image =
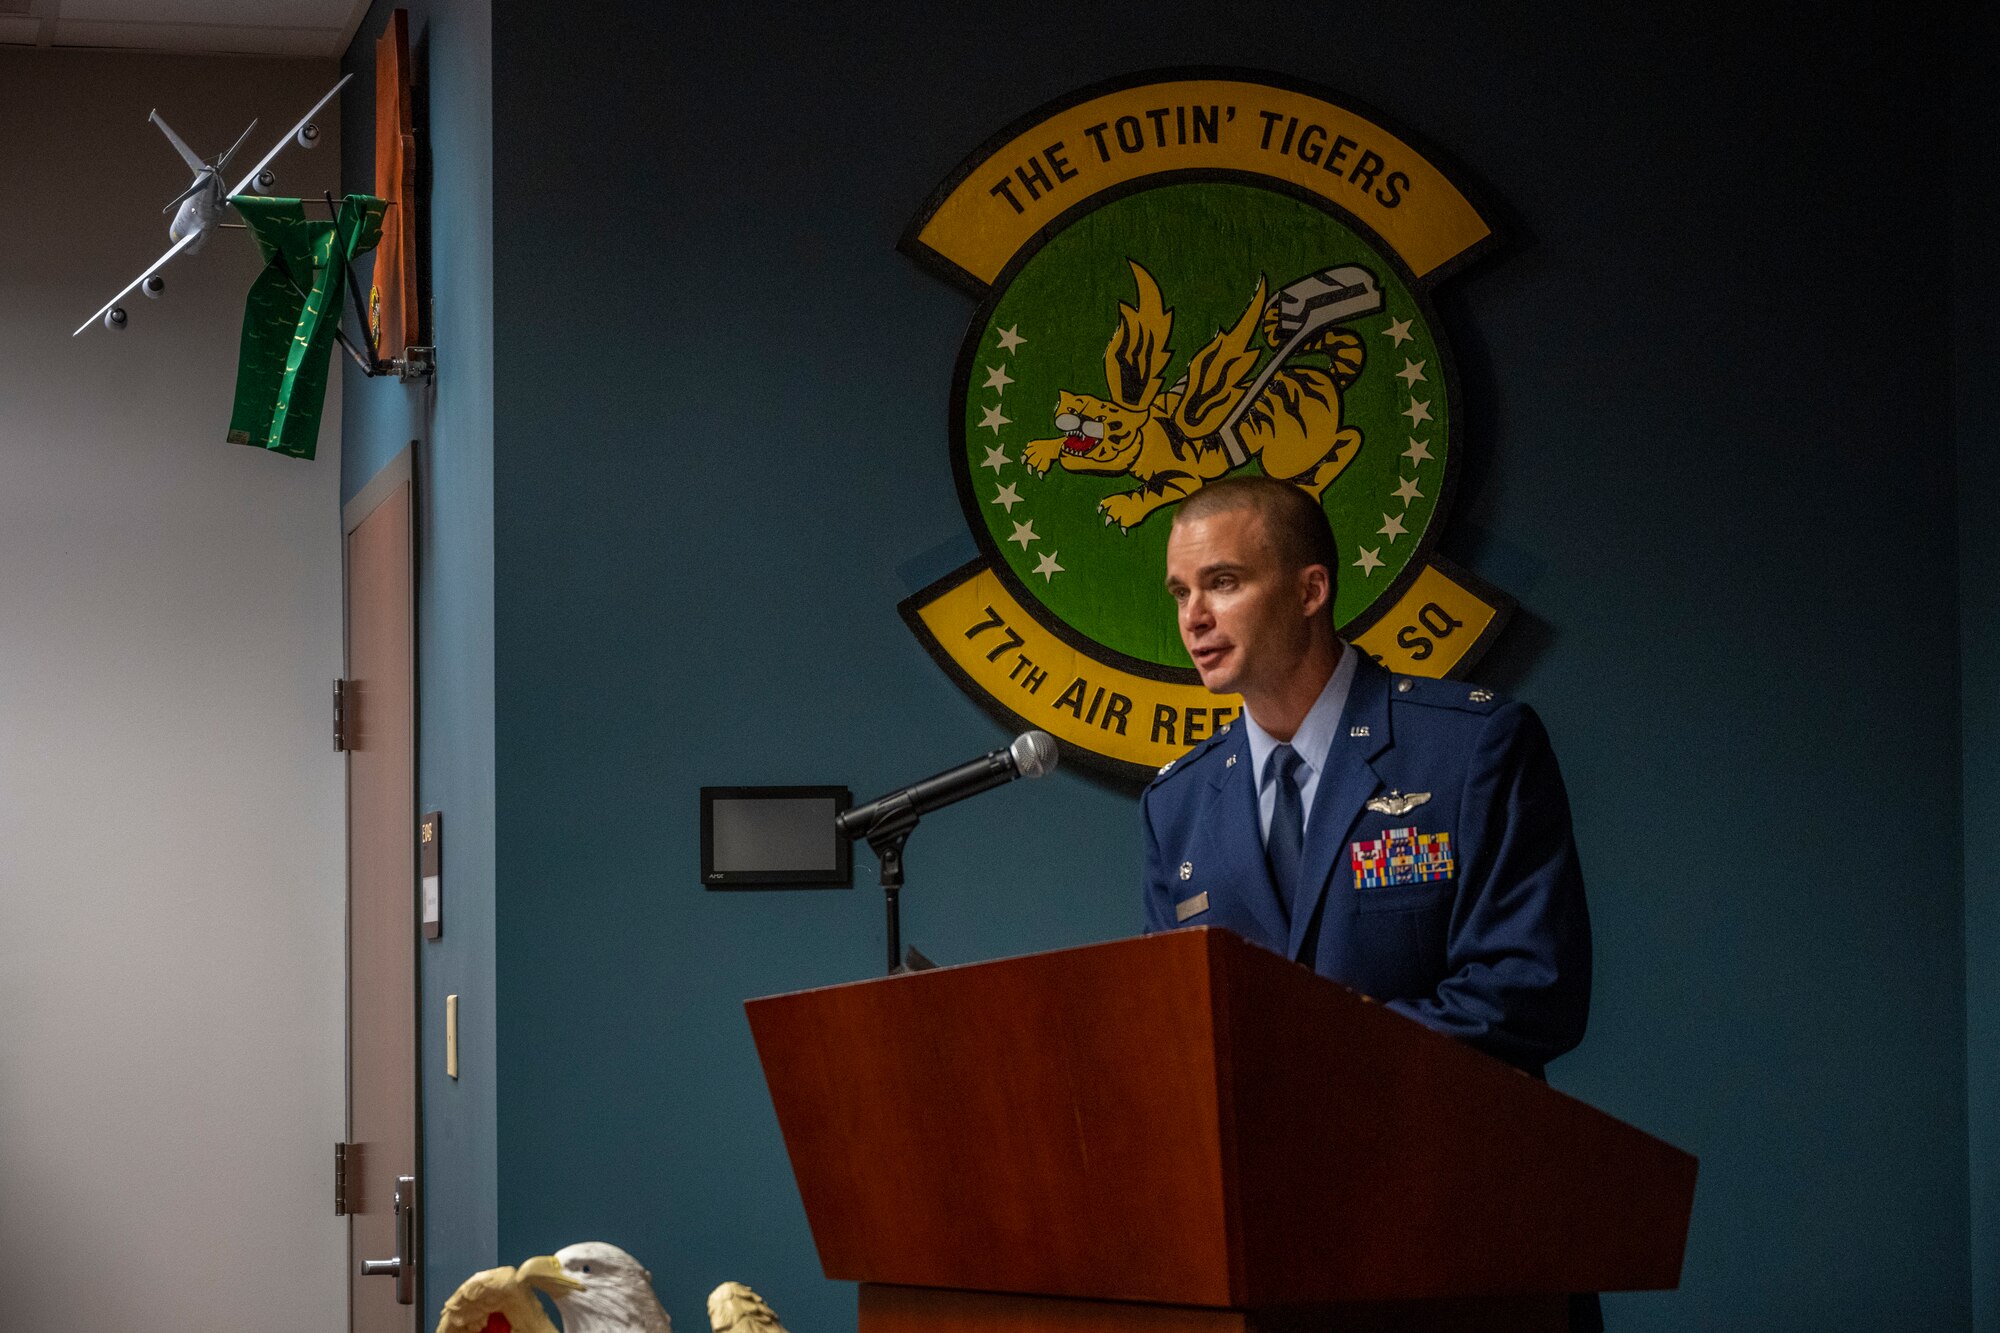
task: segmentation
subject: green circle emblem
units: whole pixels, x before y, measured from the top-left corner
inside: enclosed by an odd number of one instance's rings
[[[1073,220],[1016,265],[962,357],[961,488],[973,526],[1016,588],[1078,634],[1129,659],[1176,675],[1191,670],[1162,581],[1172,506],[1205,482],[1244,470],[1278,476],[1320,496],[1341,550],[1335,618],[1346,627],[1378,609],[1424,550],[1446,486],[1452,425],[1445,353],[1401,267],[1341,216],[1286,194],[1246,183],[1210,180],[1162,184],[1114,200]]]

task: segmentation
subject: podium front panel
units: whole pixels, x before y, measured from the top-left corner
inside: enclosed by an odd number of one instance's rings
[[[1164,937],[906,975],[749,1002],[751,1024],[825,1273],[835,1279],[1227,1306],[1232,1293],[1207,953],[1192,936],[1163,951]]]

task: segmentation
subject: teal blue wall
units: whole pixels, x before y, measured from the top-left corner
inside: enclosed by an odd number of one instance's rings
[[[350,497],[404,447],[412,447],[418,513],[419,801],[445,814],[445,929],[442,940],[420,942],[420,985],[426,1314],[421,1327],[434,1327],[439,1305],[469,1273],[498,1263],[494,855],[493,552],[493,353],[491,17],[488,0],[417,0],[409,5],[419,134],[429,192],[427,264],[432,302],[423,327],[438,348],[439,371],[434,388],[348,374],[344,381],[343,497]],[[363,21],[343,68],[356,74],[343,99],[344,170],[349,188],[368,189],[372,184],[374,45],[392,6],[378,0]],[[461,1078],[445,1077],[443,1013],[446,994],[460,994]]]
[[[1994,79],[2000,26],[1991,5],[1961,4],[1954,47],[1952,262],[1954,408],[1958,489],[1959,578],[1964,740],[1964,869],[1970,1214],[1973,1324],[1978,1333],[2000,1333],[2000,521],[1996,521],[1996,497],[2000,497],[2000,430],[1992,409],[2000,390],[2000,238],[2000,99]]]
[[[1572,789],[1598,929],[1599,996],[1588,1041],[1551,1071],[1557,1084],[1702,1156],[1703,1172],[1682,1291],[1607,1298],[1616,1330],[1970,1327],[1969,1251],[1994,1225],[1990,1143],[1967,1133],[1967,1095],[1993,1119],[1990,1065],[1991,982],[1963,968],[1969,926],[1994,955],[1994,890],[1961,894],[1959,510],[1953,488],[1952,281],[1970,260],[1947,246],[1948,33],[1917,12],[1849,2],[1777,17],[1755,8],[1398,4],[1099,7],[743,7],[697,19],[672,8],[499,2],[492,26],[491,728],[495,819],[490,969],[461,955],[462,986],[491,982],[497,1068],[475,1097],[428,1106],[433,1176],[447,1134],[456,1190],[491,1190],[498,1232],[450,1251],[462,1269],[603,1237],[639,1253],[684,1329],[719,1279],[757,1284],[797,1329],[852,1328],[852,1290],[821,1280],[739,1006],[745,997],[870,975],[881,947],[873,892],[715,896],[695,888],[695,789],[714,782],[843,781],[866,795],[999,743],[1004,734],[941,676],[895,617],[894,603],[964,537],[944,452],[947,381],[970,308],[893,251],[908,216],[967,150],[1038,101],[1128,70],[1193,61],[1264,67],[1353,94],[1447,148],[1511,213],[1503,252],[1453,283],[1442,310],[1463,367],[1469,461],[1447,552],[1521,597],[1525,610],[1484,669],[1548,718]],[[1138,927],[1132,800],[1064,772],[928,819],[913,845],[906,933],[945,962],[1107,939]],[[1993,658],[1970,613],[1963,648],[1969,724]],[[1985,1160],[1981,1233],[1968,1225],[1967,1144]],[[427,656],[425,701],[459,686],[456,661]],[[1990,800],[1983,766],[1966,759],[1965,801]]]

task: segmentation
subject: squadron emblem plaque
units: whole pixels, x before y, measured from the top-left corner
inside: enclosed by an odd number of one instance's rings
[[[1057,736],[1084,762],[1126,778],[1145,778],[1229,722],[1241,702],[1206,692],[1181,644],[1162,569],[1173,507],[1210,480],[1257,471],[1299,486],[1325,507],[1339,544],[1336,615],[1343,636],[1394,671],[1443,677],[1470,665],[1507,620],[1511,599],[1432,552],[1453,491],[1461,420],[1450,355],[1428,299],[1431,289],[1490,243],[1490,227],[1439,166],[1401,137],[1328,95],[1251,73],[1160,72],[1092,88],[1038,110],[976,151],[937,191],[903,236],[902,249],[979,302],[954,371],[948,455],[980,557],[903,602],[902,615],[938,660],[985,706]]]

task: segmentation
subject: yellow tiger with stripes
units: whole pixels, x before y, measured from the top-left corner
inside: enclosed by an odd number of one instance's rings
[[[1261,277],[1242,315],[1193,356],[1184,375],[1171,388],[1161,384],[1170,361],[1173,318],[1152,275],[1137,261],[1129,261],[1137,285],[1136,304],[1119,303],[1119,321],[1104,354],[1108,397],[1061,391],[1054,424],[1064,434],[1027,443],[1023,458],[1036,473],[1045,474],[1055,463],[1072,472],[1131,475],[1140,486],[1100,500],[1106,523],[1129,529],[1255,456],[1267,475],[1294,483],[1317,499],[1356,455],[1364,440],[1360,429],[1342,424],[1342,395],[1364,370],[1364,340],[1350,329],[1330,325],[1299,335],[1300,317],[1292,293],[1314,280],[1301,280],[1267,302],[1267,285]],[[1257,363],[1289,345],[1284,362],[1258,379]],[[1226,440],[1233,433],[1242,461],[1233,461]]]

